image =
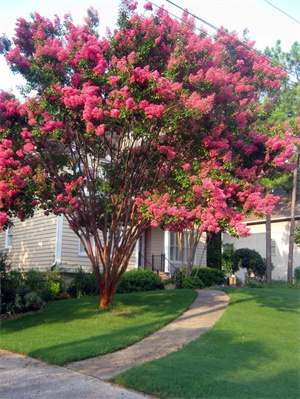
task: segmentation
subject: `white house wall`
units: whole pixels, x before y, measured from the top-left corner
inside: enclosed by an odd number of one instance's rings
[[[272,257],[272,261],[274,268],[272,271],[272,280],[287,280],[287,274],[289,230],[290,223],[286,221],[280,222],[273,222],[271,229],[271,239],[275,241],[275,253]],[[223,234],[223,244],[230,243],[234,244],[235,249],[246,248],[252,249],[258,251],[264,259],[266,256],[266,247],[265,228],[265,224],[259,224],[255,225],[247,225],[250,228],[251,236],[237,239],[231,237],[227,234]],[[294,246],[294,268],[300,265],[300,246]],[[244,280],[245,274],[245,269],[241,269],[236,275],[240,279]]]
[[[21,223],[17,218],[13,220],[14,225],[13,230],[13,239],[11,248],[5,249],[5,232],[1,232],[0,237],[0,248],[7,251],[10,260],[13,267],[14,268],[28,269],[33,268],[40,270],[45,270],[50,268],[54,261],[55,257],[56,225],[56,217],[53,215],[45,216],[41,210],[35,212],[35,216]]]

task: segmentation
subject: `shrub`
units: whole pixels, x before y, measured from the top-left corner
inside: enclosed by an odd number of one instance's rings
[[[30,290],[31,291],[40,292],[44,290],[45,286],[45,273],[42,272],[37,270],[31,269],[27,271],[26,272],[25,276],[26,280],[26,285]]]
[[[265,288],[265,285],[262,283],[256,281],[250,280],[246,282],[245,285],[246,287],[251,288]]]
[[[214,268],[205,267],[195,268],[197,267],[193,268],[191,273],[191,277],[197,276],[201,280],[204,285],[204,287],[210,287],[216,285],[221,285],[225,283],[225,272]],[[183,287],[183,283],[186,278],[184,277],[187,269],[183,269],[183,272],[179,271],[175,273],[174,277],[176,282],[176,286],[177,288],[181,288]]]
[[[205,287],[210,287],[216,285],[221,285],[225,283],[225,272],[221,270],[211,268],[207,267],[202,267],[198,269],[198,271],[197,275],[204,284]],[[196,274],[197,269],[195,268],[192,273],[192,276]]]
[[[26,294],[24,298],[25,302],[25,307],[27,311],[33,311],[42,309],[44,307],[45,303],[39,295],[35,292],[28,292],[30,293]]]
[[[23,276],[20,270],[15,270],[11,271],[11,266],[6,252],[0,251],[0,295],[1,293],[0,302],[0,314],[10,313],[9,314],[13,313],[17,310],[15,304],[15,298],[21,285],[23,280]]]
[[[15,298],[14,302],[16,311],[19,313],[24,312],[26,308],[25,303],[25,296],[21,294],[18,293]]]
[[[122,276],[119,284],[117,288],[117,293],[122,293],[137,292],[155,290],[160,289],[164,289],[164,285],[162,280],[159,275],[149,270],[143,270],[137,269],[139,270],[132,270],[127,272]]]
[[[236,271],[243,267],[247,269],[248,278],[251,278],[252,272],[256,278],[260,280],[265,276],[266,270],[266,264],[261,256],[256,250],[252,250],[247,248],[242,248],[234,251],[233,262],[233,270]]]
[[[81,270],[83,269],[80,269],[76,276],[71,280],[69,284],[67,289],[67,293],[72,297],[75,297],[79,298],[83,296],[86,296],[99,294],[99,290],[97,282],[94,273],[86,273]]]
[[[61,290],[60,287],[60,282],[56,282],[52,280],[50,280],[46,282],[45,287],[41,293],[42,297],[45,301],[49,301],[53,300],[57,298]]]
[[[45,303],[40,296],[35,292],[27,292],[26,294],[26,290],[21,290],[16,296],[14,302],[16,311],[20,313],[27,311],[33,311],[41,309],[44,305]]]
[[[297,266],[294,270],[294,282],[297,286],[298,285],[300,284],[300,265],[298,268]]]
[[[184,279],[182,284],[182,288],[187,289],[191,289],[204,288],[205,286],[203,282],[202,282],[198,276],[194,276],[192,277],[188,277]]]

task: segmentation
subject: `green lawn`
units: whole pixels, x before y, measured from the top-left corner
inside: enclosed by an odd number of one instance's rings
[[[193,302],[197,294],[190,290],[156,291],[116,295],[116,300],[114,305],[110,310],[98,311],[99,297],[87,297],[79,299],[72,299],[48,303],[41,312],[28,314],[15,319],[3,322],[1,326],[0,347],[6,349],[41,359],[53,364],[63,365],[69,362],[112,352],[125,347],[139,340],[165,325],[178,316]]]
[[[166,399],[171,398],[202,398],[219,399],[223,398],[284,399],[296,399],[300,397],[299,375],[300,347],[299,332],[300,328],[299,309],[299,290],[289,289],[237,289],[228,289],[230,297],[230,305],[222,317],[217,323],[214,328],[181,350],[158,360],[130,370],[113,379],[119,384]]]

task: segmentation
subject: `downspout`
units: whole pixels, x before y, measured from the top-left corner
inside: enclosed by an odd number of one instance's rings
[[[61,264],[62,244],[63,223],[63,215],[59,215],[58,217],[57,215],[56,226],[56,230],[55,247],[55,251],[54,260],[50,267],[51,268],[59,267]]]

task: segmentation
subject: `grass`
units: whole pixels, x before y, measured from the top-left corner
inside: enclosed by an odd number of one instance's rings
[[[142,366],[134,368],[114,378],[113,381],[121,385],[163,398],[204,398],[215,399],[236,398],[271,399],[275,398],[286,399],[295,399],[300,397],[299,374],[300,345],[299,336],[299,290],[280,288],[252,289],[248,288],[244,289],[234,288],[227,291],[230,296],[230,304],[224,314],[214,327],[204,335],[181,350],[170,354],[165,357]]]
[[[79,299],[72,299],[48,303],[44,309],[37,313],[32,313],[10,320],[4,321],[1,326],[0,348],[9,350],[41,359],[52,364],[63,365],[72,361],[79,360],[104,354],[118,350],[138,341],[178,317],[195,300],[196,292],[188,290],[174,291],[155,291],[116,295],[115,303],[110,309],[103,311],[98,311],[99,297],[87,297]]]

